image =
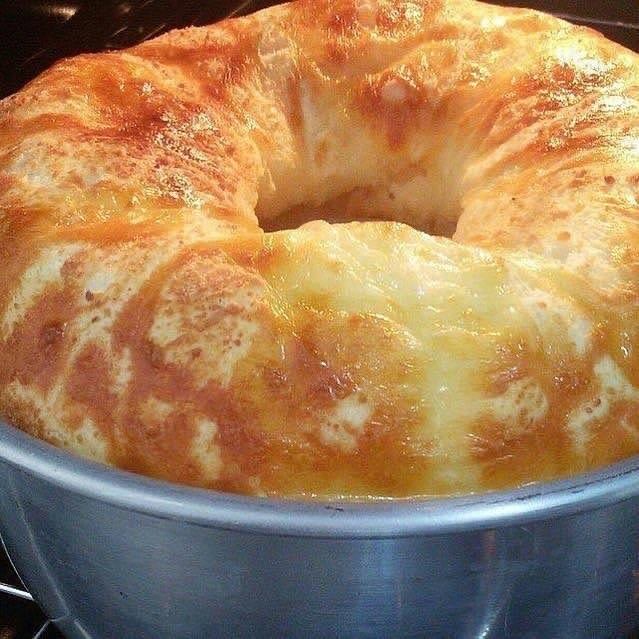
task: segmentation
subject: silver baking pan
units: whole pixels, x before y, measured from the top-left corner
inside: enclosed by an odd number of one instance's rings
[[[243,497],[167,484],[91,463],[61,451],[5,425],[0,425],[0,530],[10,556],[28,588],[49,616],[70,639],[129,639],[248,637],[398,637],[586,639],[621,637],[638,623],[639,458],[583,476],[511,491],[453,499],[388,501],[375,503],[301,503]]]
[[[622,638],[639,624],[639,458],[585,476],[503,492],[452,499],[385,501],[373,503],[303,503],[250,498],[176,486],[100,466],[72,456],[0,423],[0,533],[20,576],[46,613],[70,639],[215,639],[219,637],[380,637],[564,639]],[[171,26],[206,22],[229,12],[223,3],[101,0],[65,3],[0,0],[0,94],[9,93],[63,54],[125,46]],[[513,0],[512,4],[536,5],[598,28],[627,45],[639,49],[639,12],[636,3],[604,0]],[[237,3],[243,12],[269,2],[245,0]]]

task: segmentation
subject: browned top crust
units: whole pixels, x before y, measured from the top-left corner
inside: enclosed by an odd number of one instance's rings
[[[156,477],[246,494],[359,498],[460,493],[493,489],[585,471],[639,452],[638,276],[639,272],[639,66],[637,56],[590,31],[532,11],[494,7],[469,0],[301,0],[243,18],[169,34],[124,52],[82,56],[61,62],[0,106],[0,414],[30,433],[91,458]],[[263,232],[301,211],[306,217],[320,211],[344,219],[383,218],[394,222],[310,223],[294,230]]]

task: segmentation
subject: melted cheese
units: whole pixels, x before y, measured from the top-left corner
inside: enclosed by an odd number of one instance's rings
[[[601,466],[639,452],[639,370],[633,360],[639,338],[639,243],[637,154],[639,134],[638,57],[599,37],[542,14],[461,0],[301,0],[231,22],[173,32],[129,50],[62,61],[0,106],[0,414],[22,428],[83,455],[156,477],[247,494],[363,498],[459,494],[545,480]]]

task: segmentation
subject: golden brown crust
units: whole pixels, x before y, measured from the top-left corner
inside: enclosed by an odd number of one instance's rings
[[[248,494],[357,497],[439,495],[493,489],[585,471],[639,452],[639,367],[636,362],[639,258],[639,68],[637,56],[590,31],[532,11],[494,7],[468,0],[298,0],[245,18],[174,32],[124,52],[82,56],[61,62],[0,105],[0,410],[7,419],[36,435],[89,457],[157,477]],[[387,218],[432,231],[455,228],[453,240],[430,236],[395,222],[311,223],[290,231],[261,231],[321,211],[338,219]]]

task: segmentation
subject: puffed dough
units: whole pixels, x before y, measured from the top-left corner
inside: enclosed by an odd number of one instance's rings
[[[78,56],[58,63],[0,106],[0,415],[31,434],[90,458],[158,478],[252,495],[360,498],[449,495],[497,489],[584,472],[639,452],[639,367],[637,363],[639,279],[639,65],[637,56],[591,31],[533,11],[496,7],[468,0],[301,0],[212,26],[175,31],[123,52]]]

